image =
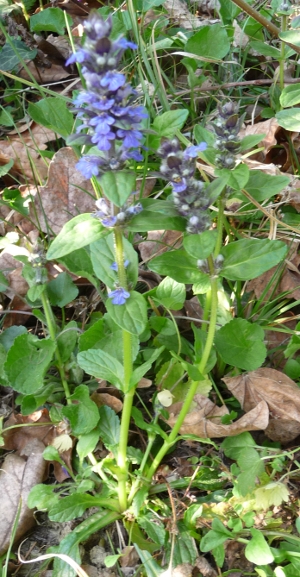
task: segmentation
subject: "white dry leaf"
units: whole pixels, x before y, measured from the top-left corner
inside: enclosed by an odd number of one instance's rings
[[[161,405],[165,407],[170,407],[172,404],[173,400],[173,396],[171,392],[169,390],[165,389],[164,389],[157,394],[157,398]]]
[[[53,446],[57,449],[59,453],[62,453],[72,448],[73,444],[72,438],[67,434],[63,434],[58,436],[53,440],[52,445]]]
[[[283,502],[287,502],[289,499],[289,491],[287,487],[284,483],[278,482],[271,482],[264,486],[258,488],[254,491],[255,499],[255,508],[260,509],[266,510],[273,506],[280,506]]]

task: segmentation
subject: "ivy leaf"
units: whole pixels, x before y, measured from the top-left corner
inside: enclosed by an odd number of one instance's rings
[[[99,412],[95,403],[90,399],[90,395],[88,387],[84,385],[81,385],[75,388],[75,393],[68,398],[76,403],[63,407],[62,413],[70,422],[72,429],[73,435],[81,435],[89,432],[95,428],[99,420]]]
[[[16,337],[12,346],[8,352],[4,368],[11,386],[18,392],[24,394],[34,394],[43,384],[43,378],[51,362],[56,346],[54,342],[48,339],[39,339],[27,332]]]
[[[289,491],[287,487],[284,483],[278,482],[271,482],[264,486],[257,488],[254,493],[255,497],[256,507],[261,509],[266,510],[273,506],[280,506],[283,502],[287,502],[289,499]]]

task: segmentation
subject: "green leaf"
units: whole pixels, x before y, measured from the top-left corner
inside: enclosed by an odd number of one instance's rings
[[[137,384],[147,372],[151,369],[152,365],[154,362],[160,355],[163,352],[164,348],[163,346],[153,351],[149,358],[148,357],[147,361],[142,364],[135,369],[134,370],[130,379],[130,382],[129,389]],[[126,392],[128,391],[123,391]]]
[[[76,345],[78,334],[76,321],[71,321],[65,325],[63,332],[58,335],[57,340],[57,345],[60,355],[61,360],[64,364],[70,359],[71,354],[74,350]]]
[[[237,460],[238,465],[241,471],[242,472],[246,472],[250,471],[254,476],[254,478],[264,473],[265,468],[264,466],[264,462],[262,461],[258,452],[255,448],[251,447],[244,447],[244,450],[240,454]]]
[[[62,413],[70,422],[72,429],[72,433],[75,435],[80,435],[88,433],[95,428],[99,420],[99,412],[95,403],[90,399],[90,395],[88,387],[84,385],[80,385],[75,388],[75,393],[69,397],[69,401],[75,401],[75,404],[69,405],[62,408]]]
[[[48,97],[40,100],[36,103],[29,103],[28,108],[29,115],[35,122],[52,130],[63,137],[67,137],[73,129],[74,119],[72,114],[67,107],[65,100],[59,97]],[[31,19],[45,13],[48,9],[31,17]],[[60,10],[55,8],[49,10]]]
[[[77,286],[73,282],[69,274],[65,272],[58,274],[58,276],[47,284],[47,293],[50,301],[52,305],[61,307],[61,308],[68,304],[72,301],[77,298],[79,292]]]
[[[204,59],[215,60],[224,58],[228,53],[230,49],[230,42],[225,28],[220,24],[214,24],[212,25],[202,26],[201,29],[190,37],[185,46],[185,51],[199,56]]]
[[[245,136],[240,142],[240,148],[241,152],[243,152],[250,149],[254,147],[263,140],[263,138],[267,135],[263,134],[255,134],[251,135],[252,134]],[[250,171],[250,176],[255,172],[257,171]]]
[[[228,538],[232,538],[232,534],[222,523],[218,518],[214,518],[212,522],[212,529],[208,531],[208,532],[201,540],[200,545],[200,549],[202,552],[206,552],[210,551],[214,548],[224,543]]]
[[[287,246],[281,241],[265,239],[247,239],[249,238],[230,243],[223,248],[221,252],[225,259],[220,275],[231,280],[249,280],[257,277],[265,272],[275,266],[285,258],[288,251]]]
[[[183,240],[183,244],[184,248],[189,255],[196,259],[205,259],[212,254],[216,243],[217,237],[217,230],[209,230],[205,231],[198,235],[191,235],[185,236]]]
[[[3,71],[11,71],[22,66],[22,59],[26,61],[32,60],[36,57],[37,53],[36,49],[31,50],[23,41],[14,38],[10,38],[10,42],[6,42],[2,49],[0,53],[0,69]],[[12,47],[11,42],[15,48]]]
[[[60,8],[46,8],[38,13],[34,14],[30,17],[30,30],[33,32],[44,32],[48,31],[57,33],[59,35],[63,35],[65,30],[66,26],[65,15],[69,25],[71,26],[73,21],[71,17],[66,12],[66,16]]]
[[[89,453],[93,452],[99,440],[99,431],[98,427],[88,433],[81,435],[77,443],[76,447],[76,451],[78,455],[81,462]]]
[[[1,166],[0,169],[0,177],[2,177],[9,173],[9,172],[12,167],[14,163],[15,162],[11,159],[8,163]],[[1,119],[0,117],[0,121],[1,123]],[[1,52],[0,54],[1,56]]]
[[[298,107],[282,110],[276,113],[275,117],[279,125],[287,130],[294,132],[300,131],[300,109]]]
[[[58,500],[53,506],[49,507],[48,515],[50,520],[54,522],[64,522],[69,521],[78,517],[82,516],[86,509],[92,507],[97,506],[97,498],[93,496],[86,494],[75,493],[75,494],[67,496]]]
[[[146,12],[152,8],[154,7],[161,6],[164,2],[166,0],[138,0],[139,4],[139,5],[138,9],[144,12]]]
[[[127,230],[134,232],[140,232],[153,230],[157,230],[158,226],[162,230],[172,230],[185,231],[186,227],[186,219],[178,215],[174,203],[170,200],[165,200],[149,199],[149,198],[141,201],[144,210],[130,220],[127,226]]]
[[[50,260],[65,256],[74,251],[84,247],[97,240],[106,232],[99,221],[91,216],[91,214],[82,214],[77,216],[64,225],[58,236],[53,240],[47,253],[47,259]]]
[[[136,174],[131,171],[131,172],[123,170],[124,171],[109,171],[103,174],[99,179],[100,184],[106,197],[117,206],[120,207],[124,204],[131,194],[135,191],[136,187]]]
[[[269,199],[276,195],[288,185],[290,181],[289,177],[285,176],[274,176],[267,174],[260,170],[254,170],[250,172],[249,179],[245,188],[249,194],[255,198],[259,202],[264,200]]]
[[[284,88],[283,89],[280,96],[280,103],[283,108],[293,106],[300,103],[300,89],[298,84],[294,84],[296,85],[289,85]]]
[[[124,373],[122,364],[116,359],[104,351],[92,349],[82,352],[77,355],[77,360],[79,365],[86,373],[94,376],[94,377],[108,381],[118,388],[121,388],[123,384]]]
[[[222,178],[224,182],[224,186],[225,184],[234,190],[239,190],[245,187],[249,179],[250,171],[246,164],[240,164],[232,170],[230,170],[225,168],[221,169],[215,169],[215,175]]]
[[[90,252],[94,273],[106,286],[113,290],[118,277],[117,272],[112,270],[111,266],[115,260],[114,234],[110,233],[110,234],[94,242],[90,246]],[[131,243],[123,236],[124,261],[128,260],[129,264],[126,270],[128,280],[134,288],[136,284],[138,275],[138,256]]]
[[[53,392],[57,389],[57,383],[52,383],[44,386],[39,392],[32,395],[27,395],[23,396],[21,403],[21,411],[23,415],[30,415],[39,408],[44,405],[44,404],[48,399]]]
[[[102,406],[99,408],[100,422],[98,428],[98,433],[104,444],[107,449],[114,453],[116,453],[120,438],[120,422],[119,418],[114,411],[110,407],[106,406]]]
[[[166,433],[162,430],[160,426],[152,422],[149,423],[145,421],[143,415],[140,410],[133,406],[131,415],[137,427],[148,432],[151,435],[156,435],[160,436],[164,439],[168,438],[167,437]]]
[[[35,508],[39,510],[48,510],[52,506],[58,502],[59,498],[58,494],[54,493],[54,489],[53,485],[37,484],[31,490],[28,496],[27,500],[27,504],[30,509]]]
[[[215,338],[215,343],[217,351],[225,363],[245,370],[252,371],[260,367],[265,359],[267,351],[264,342],[264,330],[258,325],[253,324],[242,318],[235,318],[217,331]]]
[[[121,556],[122,558],[122,554],[117,554],[113,555],[107,555],[104,560],[105,567],[109,568],[114,566],[120,558]]]
[[[258,41],[253,41],[249,43],[249,44],[251,48],[259,53],[264,56],[269,56],[276,60],[280,60],[280,51],[279,49],[264,42]]]
[[[82,276],[86,278],[93,276],[94,272],[89,252],[84,248],[80,248],[80,249],[72,251],[72,253],[66,255],[62,258],[58,259],[68,270],[78,276]]]
[[[279,38],[285,42],[292,44],[296,46],[300,47],[299,29],[296,29],[294,30],[283,31],[278,34]]]
[[[2,344],[5,350],[8,351],[11,347],[16,337],[22,334],[27,334],[27,328],[21,325],[19,326],[12,326],[4,330],[0,335],[0,344]]]
[[[222,442],[221,446],[225,453],[225,455],[231,459],[238,459],[241,453],[244,451],[245,447],[255,447],[255,442],[253,438],[249,432],[245,432],[240,434],[233,437],[228,437]]]
[[[149,268],[158,274],[167,275],[180,283],[188,283],[188,284],[200,282],[206,275],[197,269],[197,259],[192,257],[184,250],[176,250],[174,251],[167,252],[157,257],[153,258],[149,264]]]
[[[162,281],[157,288],[155,296],[159,301],[162,305],[168,309],[175,310],[179,310],[183,307],[186,297],[186,292],[184,283],[179,283],[169,277],[165,277]]]
[[[175,133],[183,127],[187,119],[189,112],[185,109],[178,109],[165,112],[155,118],[153,124],[153,129],[160,135],[158,136],[169,138],[173,137]]]
[[[252,538],[247,545],[245,549],[245,557],[251,562],[257,565],[269,565],[274,561],[274,557],[269,546],[266,541],[261,531],[252,527],[250,530]]]
[[[107,311],[114,322],[123,329],[134,335],[139,335],[143,333],[147,324],[147,306],[144,297],[139,293],[131,290],[130,296],[123,305],[116,305],[112,303],[111,299],[107,299],[106,304]]]
[[[15,338],[14,342],[7,355],[7,359],[4,367],[11,385],[16,391],[25,394],[34,394],[43,384],[43,378],[51,362],[56,346],[56,344],[47,339],[39,339],[29,333],[25,333]]]

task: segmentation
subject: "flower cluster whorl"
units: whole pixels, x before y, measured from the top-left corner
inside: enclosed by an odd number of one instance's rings
[[[141,161],[143,157],[139,150],[143,139],[142,122],[148,115],[143,106],[134,105],[137,93],[130,84],[126,82],[126,76],[116,70],[126,49],[135,49],[136,45],[122,37],[116,40],[111,40],[112,22],[111,18],[105,21],[98,13],[94,12],[84,24],[86,35],[85,45],[69,57],[66,63],[68,65],[75,62],[82,64],[82,72],[86,85],[86,90],[80,92],[74,101],[78,115],[82,120],[82,124],[77,130],[77,134],[85,128],[89,129],[87,134],[82,137],[83,144],[95,145],[102,155],[85,155],[79,160],[77,167],[85,178],[90,178],[108,170],[119,170],[123,168],[126,160],[131,159]]]
[[[217,120],[212,125],[217,136],[215,143],[215,146],[220,152],[216,158],[216,163],[218,167],[231,169],[235,167],[236,163],[235,155],[240,150],[240,143],[238,135],[241,124],[241,120],[238,114],[238,106],[231,102],[229,102],[218,108],[219,114]]]
[[[205,192],[205,185],[201,180],[197,180],[194,176],[195,170],[195,159],[199,152],[205,150],[207,146],[204,142],[197,146],[190,146],[182,152],[178,140],[176,138],[162,142],[157,154],[162,158],[160,169],[160,176],[171,183],[173,191],[173,199],[178,213],[187,219],[187,232],[195,234],[202,232],[210,226],[210,219],[208,209],[210,202]]]

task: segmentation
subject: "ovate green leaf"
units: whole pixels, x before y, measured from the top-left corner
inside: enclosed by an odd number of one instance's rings
[[[244,319],[239,318],[235,318],[217,331],[215,338],[216,349],[225,363],[246,370],[251,371],[260,367],[265,359],[266,355],[266,347],[264,343],[264,330],[258,325],[253,324]]]
[[[38,390],[43,384],[43,378],[51,362],[56,346],[51,340],[45,339],[41,340],[27,332],[16,337],[12,346],[8,352],[6,361],[4,367],[11,386],[18,392],[25,394],[32,394]]]
[[[252,527],[250,530],[252,538],[248,544],[245,549],[245,555],[248,560],[253,563],[261,565],[269,565],[274,561],[274,557],[269,546],[266,541],[261,531]]]
[[[282,261],[286,256],[288,248],[283,242],[275,240],[263,239],[242,239],[229,244],[223,248],[221,252],[225,259],[223,267],[220,272],[220,275],[231,280],[249,280],[257,277]]]
[[[75,393],[68,398],[74,403],[63,407],[62,412],[65,417],[69,420],[74,435],[80,435],[88,433],[95,428],[99,420],[99,414],[97,406],[90,398],[89,388],[83,384],[75,388]]]
[[[93,218],[91,214],[80,214],[64,225],[58,236],[53,240],[47,253],[47,259],[50,260],[65,256],[75,250],[82,248],[99,239],[106,232],[103,228],[99,220]]]

